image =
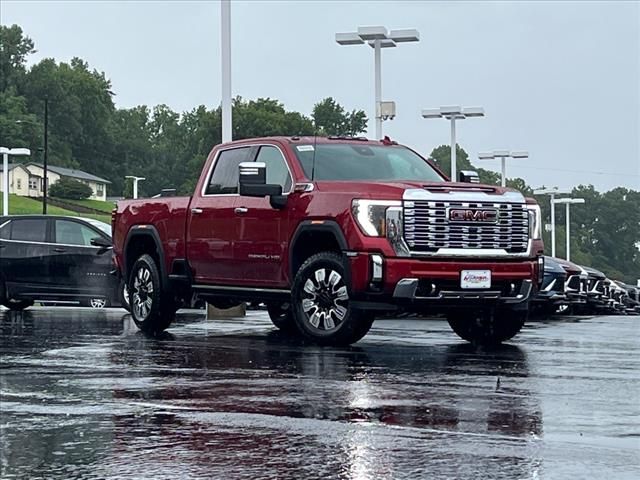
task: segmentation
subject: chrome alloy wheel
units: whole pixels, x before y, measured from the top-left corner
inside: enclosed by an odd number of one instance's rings
[[[106,299],[102,298],[92,298],[89,303],[91,308],[100,309],[105,308],[106,304]]]
[[[347,305],[349,298],[346,286],[341,275],[332,269],[320,268],[314,272],[313,278],[308,278],[304,285],[304,289],[305,297],[302,301],[302,308],[310,325],[316,329],[327,331],[335,329],[345,319],[348,309]]]
[[[133,301],[131,305],[135,313],[136,317],[140,320],[145,320],[149,314],[151,309],[154,289],[151,273],[149,269],[145,267],[141,267],[137,272],[133,284],[133,288],[130,294]]]

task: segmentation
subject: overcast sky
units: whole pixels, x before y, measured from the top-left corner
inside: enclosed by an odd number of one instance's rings
[[[384,133],[427,154],[436,145],[449,143],[449,124],[443,120],[423,120],[420,115],[421,109],[443,105],[483,106],[487,117],[458,122],[458,140],[476,164],[499,171],[498,161],[475,161],[479,151],[499,149],[529,150],[530,160],[510,160],[506,175],[523,177],[532,186],[594,184],[600,191],[622,186],[640,190],[640,4],[636,2],[507,2],[257,1],[232,2],[233,94],[247,98],[270,97],[282,101],[287,108],[309,114],[315,102],[330,95],[349,109],[362,108],[373,118],[373,50],[366,46],[342,47],[334,42],[334,33],[354,30],[360,25],[384,25],[390,28],[418,28],[422,41],[382,51],[383,98],[397,103],[397,119],[384,123]],[[38,51],[32,58],[32,63],[49,56],[64,62],[78,55],[110,78],[118,107],[165,104],[180,112],[199,105],[216,106],[220,103],[220,4],[216,1],[181,2],[159,1],[124,2],[106,1],[34,2],[1,0],[0,18],[3,25],[18,23],[35,42]],[[370,121],[369,136],[375,131]]]

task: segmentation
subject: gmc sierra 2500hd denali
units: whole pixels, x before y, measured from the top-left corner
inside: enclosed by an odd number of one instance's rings
[[[119,202],[113,214],[114,259],[129,288],[133,319],[142,330],[161,331],[170,325],[181,300],[194,292],[216,306],[225,307],[244,301],[265,301],[273,323],[280,329],[292,329],[321,344],[349,344],[357,341],[369,331],[375,316],[400,310],[427,313],[445,313],[453,330],[466,341],[497,344],[516,335],[527,317],[529,302],[543,276],[543,246],[540,237],[540,210],[534,201],[513,190],[478,184],[470,171],[466,182],[452,182],[427,160],[410,149],[387,140],[373,141],[357,138],[274,137],[238,141],[216,146],[208,156],[193,196]]]

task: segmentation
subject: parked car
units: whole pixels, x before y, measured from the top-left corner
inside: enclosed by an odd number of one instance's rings
[[[587,300],[587,288],[588,274],[582,267],[572,262],[562,259],[554,257],[554,260],[565,269],[567,276],[565,283],[565,293],[568,300],[568,304],[565,309],[561,309],[561,311],[576,313],[583,313]]]
[[[585,309],[587,313],[605,313],[608,308],[607,302],[608,298],[605,294],[605,286],[608,281],[606,275],[602,272],[590,267],[583,266],[582,268],[587,274],[586,292],[587,296]]]
[[[351,344],[367,334],[376,314],[400,311],[446,314],[451,328],[463,339],[479,343],[498,343],[516,336],[527,318],[529,302],[543,278],[543,267],[540,210],[535,201],[512,189],[480,184],[474,172],[461,172],[460,182],[452,182],[430,162],[409,148],[388,140],[374,141],[357,138],[274,137],[243,140],[216,146],[205,163],[192,197],[172,197],[118,202],[114,218],[114,251],[118,269],[130,288],[133,320],[145,331],[162,331],[172,323],[178,304],[194,292],[218,307],[241,302],[266,302],[272,321],[279,328],[296,330],[318,344]]]
[[[567,276],[567,272],[553,257],[544,256],[544,277],[540,289],[532,301],[532,308],[534,312],[544,314],[552,314],[557,312],[568,304],[568,299],[565,293],[565,285]]]
[[[123,291],[117,277],[112,274],[114,267],[112,254],[111,225],[93,219],[47,215],[19,215],[0,218],[0,303],[11,310],[22,310],[32,305],[35,301],[56,303],[67,302],[98,308],[121,304]]]

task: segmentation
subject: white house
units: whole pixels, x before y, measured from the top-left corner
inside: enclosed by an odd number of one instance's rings
[[[23,164],[9,164],[9,193],[15,194],[19,196],[40,197],[43,195],[43,186],[44,170],[41,164],[32,162]],[[107,185],[111,183],[107,180],[90,174],[83,171],[48,165],[47,170],[48,185],[50,186],[56,183],[62,178],[70,178],[86,184],[92,189],[92,195],[88,198],[92,199],[106,201],[107,191]],[[0,164],[0,191],[2,191],[4,183],[2,166]]]

